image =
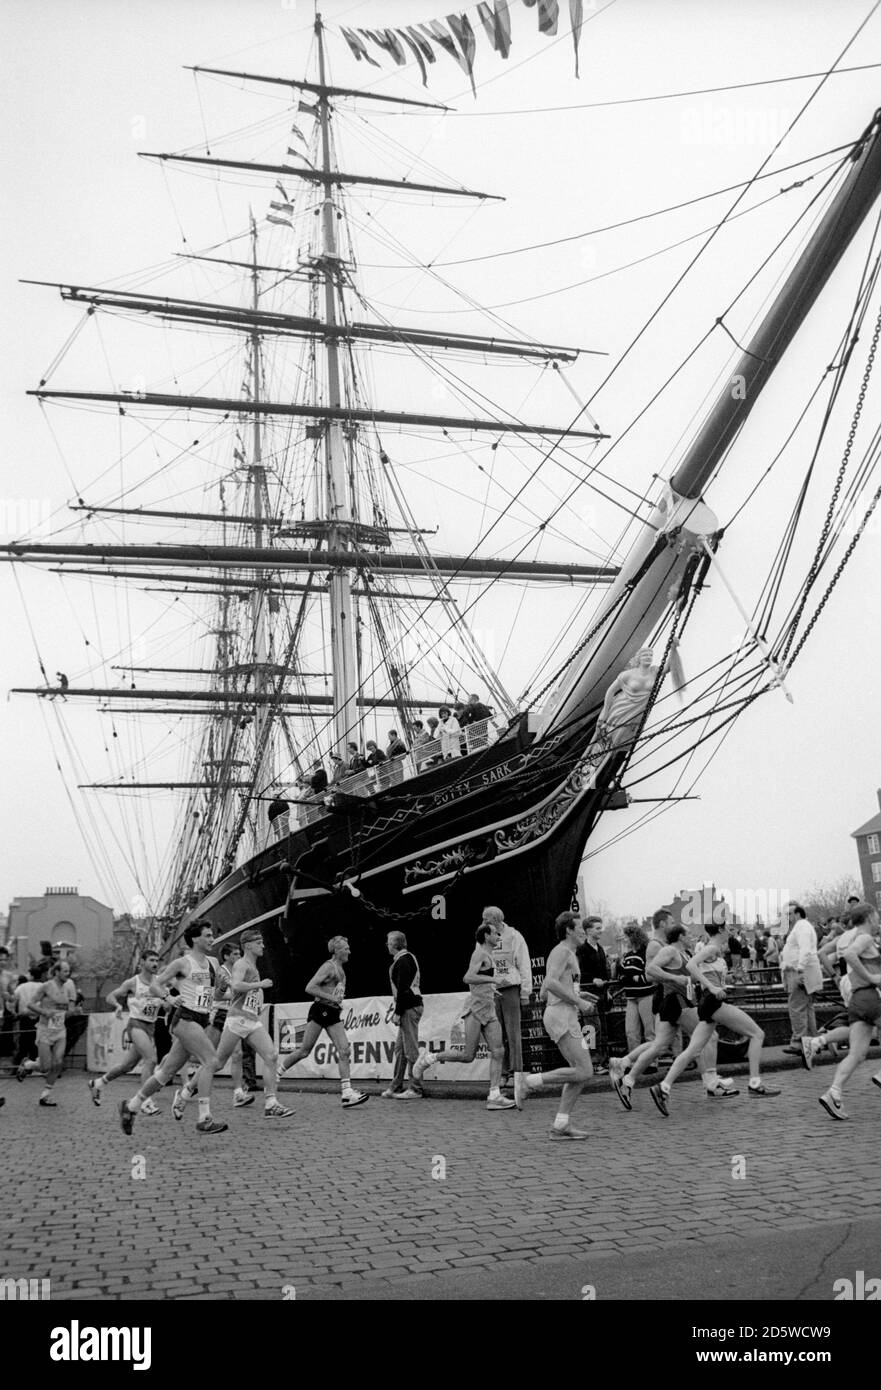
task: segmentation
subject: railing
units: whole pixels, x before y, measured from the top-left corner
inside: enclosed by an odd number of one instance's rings
[[[491,746],[498,740],[501,733],[491,718],[463,726],[459,732],[421,744],[400,757],[388,759],[377,765],[330,783],[326,790],[309,798],[306,804],[302,802],[292,807],[291,813],[279,816],[272,824],[275,837],[281,838],[292,829],[313,823],[328,813],[328,797],[338,792],[353,796],[369,797],[406,781],[448,758],[468,755]]]

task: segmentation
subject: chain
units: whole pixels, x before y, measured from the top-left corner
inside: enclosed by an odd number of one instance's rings
[[[362,895],[361,900],[366,908],[375,915],[387,920],[398,921],[413,921],[421,919],[430,913],[431,909],[430,905],[406,912],[398,912],[381,906],[372,902]],[[456,871],[444,892],[449,893],[464,874],[468,866],[467,863],[463,863]]]
[[[881,487],[879,487],[874,496],[860,525],[841,560],[818,606],[787,663],[787,669],[791,667],[812,630],[825,606],[852,553],[863,533],[881,497]]]
[[[811,589],[816,581],[820,566],[823,548],[830,532],[836,505],[844,479],[862,412],[881,332],[881,310],[879,310],[859,393],[844,452],[817,547],[799,603],[791,624],[788,638],[780,656],[781,664],[785,663]],[[853,547],[853,543],[845,556],[846,561]],[[803,644],[804,636],[796,650]],[[833,584],[840,573],[840,566]],[[828,591],[821,607],[828,597]],[[819,614],[819,608],[814,620]]]

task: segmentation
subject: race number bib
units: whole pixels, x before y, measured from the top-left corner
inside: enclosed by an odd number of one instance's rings
[[[61,1029],[65,1027],[65,1012],[57,1012],[50,1015],[47,1021],[48,1027],[52,1029]]]
[[[258,988],[248,992],[244,998],[242,1007],[244,1012],[255,1016],[259,1015],[261,1004],[261,992]]]
[[[337,1004],[342,1005],[345,995],[345,987],[341,982],[333,989],[333,999]]]
[[[207,1012],[211,1009],[214,999],[214,990],[211,986],[196,991],[192,1007],[195,1012]]]
[[[157,1019],[160,1007],[160,1002],[157,998],[144,1001],[141,1005],[141,1016],[144,1021],[154,1022]]]

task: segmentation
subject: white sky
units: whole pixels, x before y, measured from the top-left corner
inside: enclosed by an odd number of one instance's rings
[[[275,163],[284,151],[281,101],[273,91],[194,79],[185,63],[301,76],[310,46],[311,4],[181,0],[8,0],[2,10],[5,190],[1,257],[8,318],[3,344],[5,534],[27,532],[14,518],[63,507],[76,493],[100,501],[129,480],[96,481],[116,456],[115,426],[56,410],[47,415],[64,449],[64,465],[37,404],[27,397],[78,320],[78,311],[18,277],[100,284],[162,261],[181,246],[204,247],[243,225],[249,198],[261,216],[270,195],[268,183],[224,188],[136,159],[136,150],[180,150],[265,118],[269,124],[235,148]],[[648,104],[539,112],[560,107],[825,70],[871,8],[867,3],[618,0],[584,27],[581,80],[576,83],[565,17],[556,43],[535,34],[535,13],[512,0],[514,49],[504,64],[479,32],[476,103],[451,60],[440,53],[426,94],[412,65],[401,72],[359,68],[336,36],[330,43],[333,81],[453,104],[456,115],[378,116],[373,124],[437,168],[442,177],[507,197],[484,206],[369,204],[381,223],[426,261],[481,256],[606,225],[750,178],[816,83],[807,81]],[[796,703],[765,696],[738,723],[698,786],[701,801],[684,803],[586,861],[587,891],[617,912],[643,914],[678,890],[709,880],[733,890],[799,889],[857,869],[850,831],[873,813],[881,777],[878,737],[879,526],[860,545],[789,681]],[[582,357],[569,379],[581,398],[590,393],[689,260],[699,240],[619,275],[614,268],[713,225],[735,194],[626,229],[554,248],[443,269],[458,289],[500,310],[523,334],[605,350],[610,359]],[[3,823],[0,902],[69,882],[122,910],[139,887],[118,855],[114,885],[102,884],[91,867],[45,731],[61,715],[96,779],[103,755],[94,711],[56,710],[17,695],[3,706]],[[613,440],[722,310],[811,195],[810,185],[733,224],[593,408]],[[868,246],[868,231],[850,252],[751,420],[712,504],[725,519],[779,447],[838,338]],[[608,471],[642,491],[653,472],[670,475],[704,397],[730,360],[731,344],[719,339],[613,455]],[[63,589],[55,576],[18,569],[18,577],[47,670],[85,671],[110,611],[94,627],[89,582]],[[721,560],[747,606],[756,596],[814,441],[810,422],[757,504],[726,537]],[[500,661],[508,689],[518,695],[575,607],[571,593],[547,590],[528,598],[510,635],[511,592],[479,609],[478,632]],[[832,78],[770,165],[774,168],[845,143],[866,125],[877,102],[877,69]],[[449,314],[451,295],[407,271],[367,270],[368,288],[396,320],[482,332],[487,322],[472,314]],[[442,463],[408,483],[421,525],[439,525],[438,549],[469,545],[459,510],[446,491],[458,465]],[[3,687],[39,684],[36,658],[11,567],[3,566]],[[717,586],[698,607],[682,651],[687,670],[703,666],[740,631],[733,608]],[[492,378],[494,391],[527,417],[570,420],[574,405],[557,382],[538,383],[518,368]],[[442,7],[419,0],[327,0],[324,22],[371,26],[442,17]],[[806,508],[802,565],[818,534],[857,391],[848,386]],[[595,546],[591,526],[613,541],[626,519],[583,489],[563,528],[574,545]],[[85,335],[51,384],[104,389],[111,370]],[[375,373],[382,405],[463,413],[455,400],[426,396],[415,376],[401,385],[408,399],[393,401],[394,379],[380,360]],[[351,168],[378,172],[377,150],[351,118],[340,135]],[[874,17],[842,63],[881,63],[881,16]],[[141,859],[169,833],[171,799],[155,797]],[[161,659],[199,656],[186,615],[163,644]],[[782,265],[731,316],[732,331],[745,335]],[[638,807],[608,815],[591,842],[591,851],[636,824]],[[141,752],[149,760],[168,755],[169,730],[155,721]],[[491,553],[510,553],[527,532],[522,521],[494,537]],[[360,259],[371,264],[399,259],[370,238],[366,220]],[[552,536],[535,552],[550,560],[586,559]],[[138,595],[133,630],[144,633],[160,611]],[[111,365],[121,385],[144,364],[124,356]],[[209,282],[193,279],[169,292],[205,293]],[[639,788],[642,795],[664,795],[670,776]],[[399,174],[404,155],[389,150],[383,167]],[[877,388],[865,407],[873,428],[879,416]],[[765,196],[799,176],[766,181]],[[585,279],[566,293],[534,298]]]

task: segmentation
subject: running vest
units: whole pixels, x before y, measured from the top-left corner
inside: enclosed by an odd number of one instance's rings
[[[495,972],[493,959],[488,951],[484,951],[484,958],[475,973],[487,977],[485,981],[478,984],[470,983],[469,988],[471,997],[474,1002],[480,1004],[492,1004],[494,999],[494,978]]]
[[[669,974],[681,977],[681,983],[675,984],[666,980],[662,981],[665,999],[672,994],[677,994],[687,999],[690,979],[685,967],[685,958],[678,947],[674,947],[679,955],[679,964],[676,966],[668,964],[662,968]]]
[[[135,987],[126,1001],[125,1007],[129,1014],[130,1019],[149,1023],[156,1022],[161,1006],[161,1000],[150,992],[150,984],[144,984],[139,974],[135,979]]]
[[[539,991],[539,997],[545,1004],[547,1008],[557,1008],[570,1009],[577,1015],[576,1006],[561,998],[547,989],[547,975]],[[575,953],[570,951],[569,969],[570,975],[569,982],[576,994],[580,993],[580,985],[581,979],[579,962]],[[566,984],[565,975],[561,983]]]
[[[256,987],[251,989],[245,994],[238,993],[230,995],[230,1014],[240,1017],[244,1016],[253,1020],[259,1020],[264,1001],[263,988]],[[247,982],[257,986],[260,976],[255,967],[248,965]]]
[[[187,974],[178,977],[177,982],[181,1005],[193,1012],[207,1015],[211,1010],[214,999],[214,984],[216,972],[210,958],[206,958],[204,966],[200,965],[193,954],[187,953],[182,957],[187,966]]]

